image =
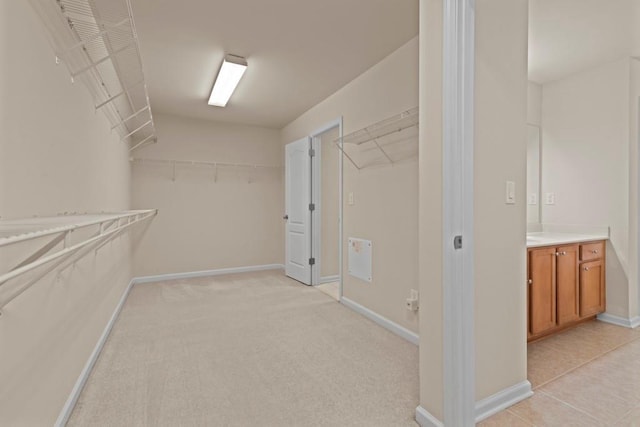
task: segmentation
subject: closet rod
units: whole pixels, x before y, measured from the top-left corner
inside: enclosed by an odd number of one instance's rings
[[[188,165],[199,166],[222,167],[236,167],[259,168],[267,168],[280,169],[283,167],[279,165],[248,164],[238,163],[215,162],[199,161],[173,160],[144,158],[131,158],[130,161],[134,163],[138,163],[142,164],[147,163],[151,163],[175,165]]]
[[[25,218],[23,223],[18,220],[12,220],[0,221],[0,231],[5,224],[12,226],[21,226],[27,228],[35,226],[47,227],[41,230],[20,232],[6,237],[0,237],[0,247],[61,233],[78,229],[102,224],[108,222],[128,219],[134,217],[155,214],[158,210],[135,210],[123,212],[109,213],[83,214],[69,214],[69,222],[61,225],[57,222],[50,222],[56,219],[65,218],[66,215],[61,215],[54,217],[45,217],[39,218],[37,217]],[[82,220],[85,216],[92,219],[88,219]],[[45,226],[52,225],[49,227]]]
[[[83,256],[93,249],[97,249],[121,234],[128,228],[133,225],[151,218],[157,214],[157,210],[150,210],[130,216],[127,216],[124,224],[120,223],[119,217],[115,228],[105,229],[101,229],[99,233],[76,244],[49,255],[40,257],[26,264],[20,266],[0,276],[0,286],[4,284],[8,281],[47,264],[52,264],[43,274],[46,274],[54,269],[70,257],[77,253],[82,249],[90,249],[84,251]],[[19,296],[39,280],[44,275],[40,274],[37,279],[29,280],[8,296],[0,300],[0,314],[2,314],[2,310],[6,305]]]

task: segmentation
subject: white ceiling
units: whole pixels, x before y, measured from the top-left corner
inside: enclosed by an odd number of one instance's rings
[[[640,2],[636,0],[530,0],[529,55],[529,79],[541,84],[562,78],[568,75],[631,55],[634,50],[634,17]]]
[[[135,0],[131,0],[153,111],[198,118],[280,128],[340,88],[418,34],[418,0]],[[208,106],[207,101],[216,75],[224,55],[228,53],[247,57],[248,69],[226,108]]]

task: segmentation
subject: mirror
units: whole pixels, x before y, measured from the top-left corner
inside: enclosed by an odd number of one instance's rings
[[[541,175],[540,171],[541,167],[541,152],[540,127],[536,125],[528,124],[527,148],[527,223],[540,223],[540,185]]]

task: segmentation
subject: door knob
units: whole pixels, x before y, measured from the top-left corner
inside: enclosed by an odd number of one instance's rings
[[[289,216],[288,215],[284,215],[283,218],[284,220],[288,220],[289,218]]]

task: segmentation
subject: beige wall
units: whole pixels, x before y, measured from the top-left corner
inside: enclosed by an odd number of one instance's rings
[[[476,355],[476,400],[483,399],[508,387],[526,380],[527,371],[526,362],[526,192],[527,48],[528,0],[493,0],[478,3],[476,9],[476,48],[475,181],[475,215]],[[505,184],[507,180],[516,182],[516,205],[505,205]]]
[[[321,153],[321,253],[320,273],[321,277],[339,276],[339,210],[340,206],[339,191],[339,159],[341,154],[334,141],[339,137],[338,126],[320,135]]]
[[[526,380],[526,256],[525,237],[526,233],[525,210],[527,91],[527,0],[494,0],[476,3],[476,26],[474,170],[475,288],[476,400],[480,400]],[[442,0],[422,0],[421,5],[421,80],[420,105],[424,126],[421,131],[420,212],[420,251],[421,327],[420,360],[421,406],[439,419],[443,418],[442,335],[451,332],[443,330],[442,309],[442,246],[442,147],[441,50]],[[504,192],[506,180],[516,182],[516,205],[505,205]]]
[[[133,164],[132,202],[135,208],[151,206],[159,209],[159,213],[145,235],[135,257],[135,275],[154,275],[246,266],[283,263],[283,190],[282,169],[219,168],[217,181],[212,167],[177,166],[175,182],[171,165]],[[135,157],[143,158],[269,165],[282,166],[279,131],[260,127],[226,124],[162,115],[155,115],[159,142],[135,152]]]
[[[37,17],[26,1],[0,0],[0,7],[0,151],[0,217],[10,218],[78,211],[111,211],[128,209],[130,172],[127,147],[118,140],[103,115],[95,113],[87,91],[80,84],[72,85],[64,65],[55,66],[55,58]],[[96,256],[92,253],[59,276],[53,273],[36,283],[26,292],[6,306],[0,321],[0,424],[11,426],[52,425],[62,407],[130,279],[130,253],[129,238],[125,236],[102,248]],[[2,287],[16,285],[10,281]]]
[[[543,124],[542,193],[555,192],[555,205],[542,205],[542,222],[554,224],[575,224],[611,227],[611,237],[607,255],[607,312],[618,316],[627,317],[629,313],[629,299],[627,274],[629,247],[629,123],[630,61],[626,58],[543,85]]]
[[[419,322],[420,334],[419,362],[420,386],[420,406],[439,420],[443,420],[444,413],[443,368],[444,335],[443,324],[443,265],[442,200],[443,192],[442,143],[443,131],[442,92],[443,0],[420,0],[420,50],[419,54],[420,76],[419,86],[420,126],[419,133],[419,270],[420,316]]]
[[[533,224],[540,224],[540,170],[541,139],[542,111],[542,86],[529,80],[527,90],[527,114],[528,134],[527,157],[527,191],[526,195],[527,211],[527,222]],[[529,204],[529,198],[532,193],[536,195],[536,204]]]
[[[373,283],[364,282],[349,275],[344,275],[343,292],[344,296],[415,332],[418,330],[418,315],[405,309],[405,300],[409,297],[410,289],[417,289],[418,283],[417,233],[418,189],[418,169],[416,160],[390,167],[364,169],[359,172],[345,160],[343,189],[345,194],[354,192],[354,206],[344,205],[343,246],[350,236],[371,240],[373,244]],[[418,41],[416,37],[341,89],[285,127],[282,132],[282,140],[285,144],[305,136],[342,115],[345,135],[418,105]],[[347,271],[345,263],[342,268]]]
[[[529,81],[527,88],[527,123],[540,126],[542,125],[542,85]]]

